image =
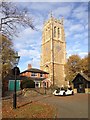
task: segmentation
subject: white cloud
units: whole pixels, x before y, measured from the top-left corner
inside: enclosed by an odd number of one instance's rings
[[[82,58],[88,54],[88,46],[84,45],[86,44],[81,44],[84,42],[80,40],[75,39],[77,40],[74,42],[74,41],[67,46],[67,58],[72,55],[75,54],[79,55],[81,58]],[[78,37],[79,37],[79,35],[75,36]]]
[[[81,52],[80,45],[81,47],[80,41],[72,41],[67,47],[67,57],[68,57],[74,54],[79,54],[77,53]]]
[[[26,65],[31,64],[33,68],[40,68],[40,60],[38,59],[33,58],[35,59],[26,61],[25,65],[26,63]]]
[[[84,43],[85,40],[88,40],[88,32],[84,32],[80,33],[77,33],[73,35],[74,40],[78,40],[83,43]]]
[[[38,50],[37,49],[35,50],[31,50],[21,49],[20,51],[19,49],[19,54],[21,57],[21,59],[25,59],[25,62],[23,64],[27,65],[26,66],[30,63],[31,65],[32,63],[35,68],[36,64],[39,68],[40,58],[40,54]],[[28,59],[27,60],[27,58],[28,58]]]
[[[83,36],[79,33],[80,34],[76,34],[72,37],[74,37],[74,39],[77,39],[75,40],[82,38]]]
[[[82,58],[88,55],[88,52],[80,52],[79,54],[81,57]]]
[[[78,32],[76,33],[83,31],[84,30],[84,26],[81,24],[74,24],[76,25],[72,25],[69,29],[69,31],[73,33],[74,32]]]
[[[66,38],[70,36],[70,32],[66,30],[65,32],[65,36]]]
[[[78,0],[80,1],[76,0],[18,0],[20,1],[16,0],[5,0],[3,1],[10,2],[89,2],[89,0]]]
[[[75,12],[75,17],[79,19],[83,19],[82,18],[86,19],[87,22],[88,16],[88,12],[84,12],[86,11],[82,12],[84,11],[76,13]]]
[[[42,29],[43,24],[44,20],[44,17],[40,14],[39,13],[37,14],[34,16],[33,15],[34,21],[34,23],[37,30],[41,31]]]
[[[63,4],[64,6],[60,6],[60,7],[54,9],[53,12],[53,13],[56,17],[63,16],[66,18],[67,17],[71,14],[73,6],[73,4],[68,5],[70,4],[67,5],[67,4],[64,5],[64,2]],[[59,2],[59,4],[60,4],[60,3]]]
[[[89,27],[87,23],[85,26],[86,31],[87,29],[88,31],[88,27]]]
[[[38,31],[32,30],[29,28],[28,28],[24,30],[18,35],[19,37],[20,38],[16,38],[14,41],[15,48],[19,50],[19,49],[23,48],[21,49],[26,49],[24,48],[28,49],[28,48],[33,46],[39,42],[36,41],[39,41],[39,36],[38,38],[39,32]],[[41,45],[39,44],[38,44],[39,46]]]
[[[89,6],[86,6],[84,5],[89,3],[81,3],[81,5],[80,5],[74,9],[74,13],[80,13],[81,11],[81,13],[86,11],[88,7]]]
[[[80,5],[73,10],[72,18],[73,17],[75,17],[77,19],[81,20],[81,21],[83,24],[88,22],[88,3],[81,3],[81,5]]]
[[[43,10],[47,11],[51,9],[52,9],[52,8],[51,4],[49,4],[45,3],[46,1],[44,3],[40,3],[38,2],[30,5],[30,8],[34,10],[39,10],[39,11]]]
[[[68,54],[67,58],[68,58],[72,55],[78,54],[77,55],[78,55],[82,58],[83,58],[88,55],[88,52],[79,52],[77,53],[79,54],[75,53],[74,54],[70,51]]]
[[[40,68],[40,54],[38,50],[37,49],[35,50],[29,50],[23,49],[19,50],[19,55],[20,55],[23,62],[23,58],[25,60],[22,64],[22,61],[20,67],[21,65],[21,71],[25,70],[26,68],[27,70],[27,65],[30,64],[32,64],[32,67],[36,68]],[[28,59],[27,60],[27,58],[28,58]]]
[[[68,26],[69,27],[73,24],[73,20],[65,18],[64,21],[64,25],[68,30]]]
[[[33,58],[31,57],[35,58],[33,57],[38,58],[40,57],[40,54],[38,50],[37,49],[33,50],[20,49],[19,51],[19,55],[23,57],[24,55],[24,57]]]

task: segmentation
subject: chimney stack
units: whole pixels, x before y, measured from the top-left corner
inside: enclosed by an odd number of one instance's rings
[[[28,69],[31,69],[32,67],[32,65],[30,64],[28,64]]]

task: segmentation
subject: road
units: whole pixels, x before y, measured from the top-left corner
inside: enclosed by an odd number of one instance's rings
[[[54,106],[57,111],[57,116],[55,117],[60,118],[88,118],[88,111],[89,113],[88,108],[89,102],[88,104],[89,99],[87,98],[90,98],[90,93],[89,95],[87,94],[82,93],[78,93],[70,96],[62,96],[46,95],[38,95],[34,97],[29,96],[29,93],[27,96],[23,96],[22,95],[21,100],[19,96],[18,100],[23,101],[23,100],[27,102],[29,101],[40,102],[46,103],[51,105]]]
[[[39,99],[40,102],[48,103],[49,104],[55,106],[55,107],[57,110],[57,118],[88,118],[88,94],[76,94],[72,96],[50,96],[43,98]]]

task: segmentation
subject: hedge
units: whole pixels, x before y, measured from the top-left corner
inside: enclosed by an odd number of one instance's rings
[[[21,83],[21,89],[28,88],[35,88],[35,82],[33,80],[27,79],[25,81],[24,79]]]

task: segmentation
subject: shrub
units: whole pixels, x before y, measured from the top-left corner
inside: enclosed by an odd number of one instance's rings
[[[35,82],[33,80],[27,79],[25,81],[24,79],[21,83],[21,89],[28,88],[35,88]]]

